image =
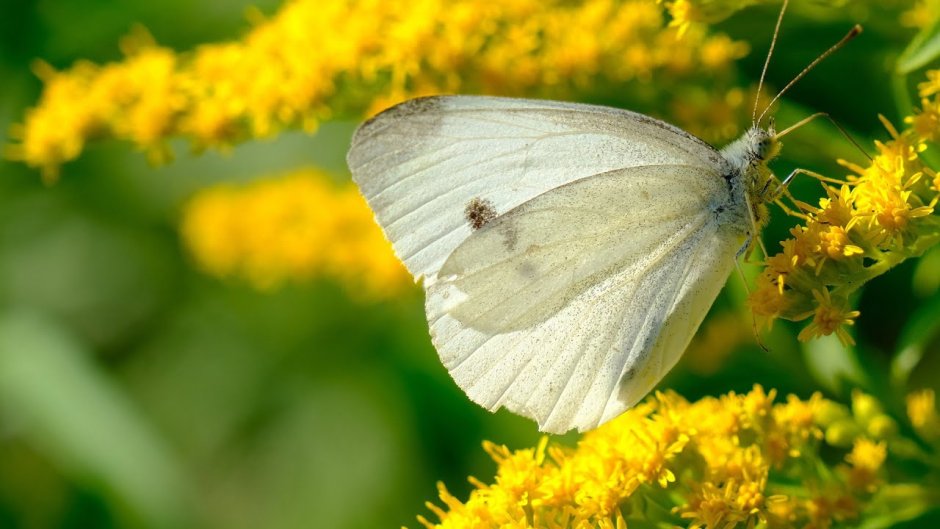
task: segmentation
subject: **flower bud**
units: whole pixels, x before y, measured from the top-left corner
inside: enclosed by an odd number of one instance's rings
[[[826,429],[825,434],[825,439],[828,444],[838,447],[850,447],[857,436],[861,433],[861,430],[855,422],[849,419],[843,419],[836,422]]]
[[[860,424],[866,425],[875,417],[879,415],[883,415],[883,409],[880,403],[875,398],[857,390],[852,392],[852,410],[854,415]]]

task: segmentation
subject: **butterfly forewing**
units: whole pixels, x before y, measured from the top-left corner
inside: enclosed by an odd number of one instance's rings
[[[443,96],[411,100],[385,111],[363,125],[356,133],[347,160],[353,176],[399,256],[414,276],[432,281],[449,254],[473,231],[465,212],[473,199],[491,206],[497,216],[550,189],[592,175],[629,167],[665,164],[680,164],[713,168],[724,162],[714,148],[673,126],[636,113],[599,106],[520,99],[464,96]]]

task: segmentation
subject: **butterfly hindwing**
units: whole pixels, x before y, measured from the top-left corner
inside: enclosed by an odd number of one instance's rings
[[[441,268],[437,281],[428,288],[427,309],[434,344],[451,375],[473,400],[490,409],[506,408],[537,420],[542,430],[556,432],[591,429],[637,403],[677,361],[728,275],[740,235],[720,227],[708,203],[728,192],[718,176],[696,167],[668,165],[618,170],[580,180],[544,193],[493,221],[458,246]],[[512,250],[507,243],[507,233],[512,233]]]

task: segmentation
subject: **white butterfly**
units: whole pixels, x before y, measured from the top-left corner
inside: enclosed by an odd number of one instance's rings
[[[493,411],[502,407],[536,420],[543,431],[589,430],[619,415],[646,395],[678,360],[733,268],[736,254],[763,223],[763,204],[754,202],[766,191],[767,161],[777,151],[774,131],[755,128],[721,152],[676,127],[637,113],[591,105],[493,97],[445,96],[415,99],[389,109],[359,127],[347,158],[352,174],[400,258],[417,280],[423,278],[432,340],[451,375],[472,400]]]
[[[438,96],[411,100],[391,108],[363,124],[356,133],[346,160],[353,176],[400,259],[426,290],[426,309],[432,340],[452,377],[472,400],[493,411],[503,407],[537,421],[541,430],[556,433],[594,428],[627,410],[647,394],[678,361],[734,266],[735,260],[766,223],[767,205],[800,169],[779,182],[766,165],[780,151],[779,137],[821,114],[814,115],[779,133],[759,126],[762,117],[742,137],[720,151],[679,128],[638,113],[592,105],[494,97]],[[818,63],[862,31],[858,25],[778,92],[777,98]],[[785,0],[777,21],[774,42],[786,5]]]

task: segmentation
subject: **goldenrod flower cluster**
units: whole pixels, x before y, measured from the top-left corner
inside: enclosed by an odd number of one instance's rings
[[[187,247],[199,266],[215,276],[244,278],[260,289],[274,288],[285,282],[320,277],[336,278],[356,297],[366,300],[386,298],[400,293],[411,285],[411,280],[373,220],[371,211],[352,183],[334,185],[324,173],[312,169],[296,171],[276,178],[269,178],[243,185],[222,184],[199,191],[185,207],[181,231]]]
[[[437,523],[418,517],[428,529],[543,528],[573,528],[678,527],[726,529],[745,527],[824,529],[857,525],[863,515],[890,510],[891,502],[921,498],[930,493],[916,484],[890,483],[886,465],[892,445],[911,441],[898,436],[896,424],[872,397],[857,392],[850,408],[815,395],[804,401],[791,395],[783,402],[775,403],[775,393],[756,386],[749,392],[690,402],[673,393],[659,393],[618,418],[583,436],[574,449],[543,439],[536,448],[513,450],[487,442],[483,446],[499,466],[492,484],[469,478],[475,487],[466,501],[460,501],[439,483],[441,506],[427,504],[439,519]],[[909,510],[894,517],[917,515]]]
[[[687,31],[679,45],[675,28],[667,28],[662,8],[653,0],[518,0],[484,3],[467,0],[290,0],[268,20],[256,12],[254,28],[240,40],[206,45],[184,54],[157,45],[144,30],[137,30],[121,44],[126,57],[122,62],[100,65],[83,61],[62,72],[42,63],[35,68],[46,86],[38,105],[28,111],[9,155],[41,169],[52,179],[62,164],[79,156],[88,140],[101,137],[121,138],[148,152],[154,162],[168,158],[167,138],[186,137],[195,148],[224,147],[248,138],[270,136],[289,126],[313,130],[321,120],[342,116],[359,116],[415,95],[448,92],[564,97],[579,94],[622,94],[626,81],[657,79],[655,98],[670,93],[670,86],[709,86],[705,94],[718,94],[721,105],[744,114],[743,96],[725,97],[733,82],[724,72],[748,47],[721,34],[710,35],[701,27]],[[722,113],[715,124],[734,122]],[[699,105],[710,109],[710,98]]]
[[[883,121],[892,138],[887,142],[876,142],[877,154],[866,166],[839,160],[851,173],[845,181],[821,178],[826,195],[816,206],[797,201],[804,223],[790,230],[793,238],[781,242],[782,251],[768,258],[764,270],[750,299],[755,314],[771,319],[780,318],[796,321],[812,318],[800,334],[802,340],[835,333],[845,345],[854,343],[846,327],[852,325],[859,312],[851,309],[850,295],[866,282],[908,258],[918,256],[940,240],[940,217],[934,214],[940,191],[940,176],[921,158],[928,145],[940,138],[940,70],[927,73],[927,81],[919,85],[923,108],[905,121],[909,126],[900,133],[887,120]]]

